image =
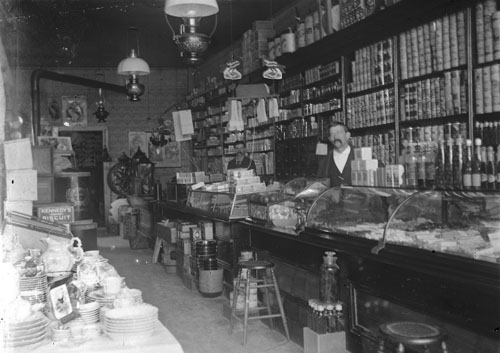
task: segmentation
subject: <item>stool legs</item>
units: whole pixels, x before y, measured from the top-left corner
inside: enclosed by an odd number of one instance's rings
[[[399,343],[397,349],[397,353],[403,353],[405,352],[405,348],[403,344],[401,343]]]
[[[269,288],[264,286],[266,304],[267,312],[268,316],[272,314],[270,302]],[[265,271],[264,275],[262,280],[264,285],[270,284],[268,282],[268,280],[267,271]],[[270,321],[269,321],[271,329],[274,329],[274,322],[273,318],[269,318]]]
[[[377,353],[383,353],[385,352],[384,348],[385,344],[385,340],[384,339],[380,339],[379,342]]]
[[[244,319],[243,326],[244,324],[243,341],[243,345],[246,345],[247,334],[248,320],[248,315],[250,296],[250,270],[247,274],[245,290],[245,294],[244,313]]]
[[[272,278],[275,290],[275,292],[280,312],[283,324],[284,329],[286,334],[287,340],[290,340],[289,332],[288,330],[286,318],[284,311],[283,305],[281,299],[281,297],[277,281],[274,272],[273,268],[271,268],[270,271]]]
[[[234,322],[234,316],[236,315],[237,301],[240,290],[241,279],[242,275],[242,271],[241,267],[238,271],[238,274],[235,288],[233,288],[233,298],[231,310],[230,326],[229,333],[232,334]]]
[[[448,353],[446,341],[445,343],[444,339],[441,343],[441,345],[442,353]]]

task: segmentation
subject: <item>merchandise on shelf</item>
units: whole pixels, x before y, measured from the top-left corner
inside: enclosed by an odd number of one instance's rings
[[[475,9],[476,43],[477,62],[480,64],[500,59],[500,13],[495,0],[486,0],[476,4]]]
[[[381,125],[394,122],[395,118],[394,95],[394,88],[388,88],[382,90],[356,97],[348,98],[346,104],[347,121],[350,128],[361,128]]]

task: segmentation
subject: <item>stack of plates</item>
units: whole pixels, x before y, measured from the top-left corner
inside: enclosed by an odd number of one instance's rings
[[[4,348],[14,348],[19,347],[28,348],[32,348],[44,340],[47,334],[48,322],[44,315],[39,312],[37,312],[24,321],[19,323],[7,323],[2,325],[2,344]]]
[[[99,315],[100,307],[99,303],[95,302],[91,302],[93,303],[89,303],[81,305],[79,309],[79,313],[85,324],[93,324],[98,322],[99,320]]]
[[[32,304],[43,303],[47,303],[48,284],[47,277],[45,274],[40,276],[20,278],[19,281],[20,297],[28,301]]]
[[[131,299],[131,301],[137,304],[143,303],[142,296],[142,292],[136,289],[132,289],[124,288],[120,294],[116,295],[108,295],[104,293],[103,288],[92,292],[87,295],[87,300],[90,302],[98,302],[102,306],[113,306],[114,301],[118,298],[126,298]]]
[[[113,340],[128,341],[135,341],[144,339],[152,335],[158,324],[158,308],[147,304],[143,304],[125,308],[111,309],[105,312],[103,328],[104,332]]]

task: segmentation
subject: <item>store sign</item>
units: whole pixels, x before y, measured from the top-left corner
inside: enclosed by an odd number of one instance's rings
[[[73,223],[74,221],[74,206],[70,204],[60,203],[50,204],[37,206],[37,216],[42,219],[47,221],[60,223],[64,224]]]

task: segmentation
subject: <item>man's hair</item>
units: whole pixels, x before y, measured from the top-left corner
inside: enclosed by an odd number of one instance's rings
[[[343,123],[339,122],[333,122],[328,125],[328,129],[327,131],[331,130],[330,129],[330,128],[338,126],[342,126],[343,127],[345,132],[349,132],[349,129],[347,125]]]

